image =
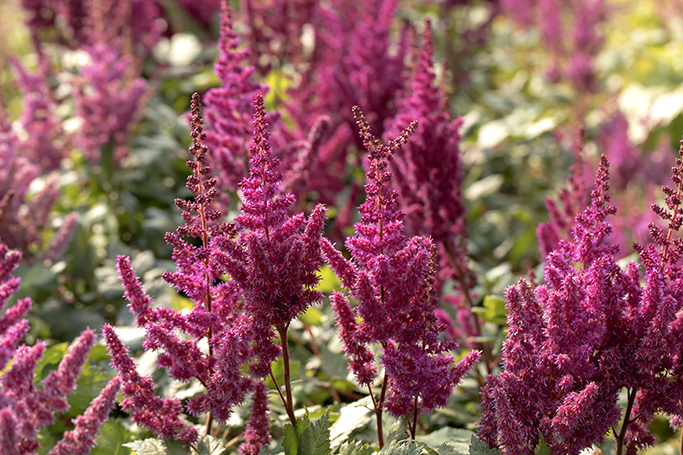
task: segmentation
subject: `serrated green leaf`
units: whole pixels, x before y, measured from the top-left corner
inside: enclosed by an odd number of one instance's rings
[[[468,430],[450,427],[445,427],[426,435],[417,436],[417,440],[425,443],[434,448],[441,446],[444,442],[449,441],[468,443],[471,440],[472,432]]]
[[[327,455],[331,452],[330,443],[329,416],[329,412],[327,412],[318,419],[312,421],[302,432],[299,442],[299,455]]]
[[[480,440],[477,436],[473,434],[471,440],[469,451],[469,455],[500,455],[502,454],[498,451],[489,447],[488,444]]]
[[[284,429],[284,439],[282,443],[285,450],[285,455],[298,455],[298,437],[297,433],[294,429],[290,423],[286,423]]]
[[[338,455],[374,455],[374,448],[368,444],[361,441],[352,441],[346,442],[339,448]]]
[[[401,442],[397,441],[393,441],[390,445],[384,447],[379,453],[383,455],[420,455],[423,449],[421,445],[409,440]]]
[[[437,451],[439,455],[468,455],[468,445],[460,443],[455,443],[447,441],[442,444]]]
[[[539,431],[539,443],[536,448],[534,454],[537,455],[550,455],[551,453],[550,447],[548,446],[546,441],[542,434]]]
[[[97,446],[92,450],[92,455],[126,455],[130,454],[129,448],[123,445],[130,439],[131,434],[120,422],[114,421],[108,421],[103,424],[100,430],[97,440]]]
[[[392,444],[393,442],[397,442],[406,439],[406,432],[408,425],[408,421],[405,417],[392,424],[389,430],[389,434],[385,438],[385,444],[388,445]]]
[[[210,435],[206,435],[198,440],[197,445],[197,449],[198,455],[222,455],[227,453],[227,449],[222,441]]]
[[[168,455],[165,448],[164,441],[159,439],[153,438],[142,440],[138,440],[122,445],[132,450],[136,455]]]

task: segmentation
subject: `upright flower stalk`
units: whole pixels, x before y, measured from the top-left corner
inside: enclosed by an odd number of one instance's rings
[[[392,176],[388,169],[389,162],[415,129],[416,123],[412,124],[394,140],[384,144],[374,137],[360,109],[355,107],[354,112],[368,156],[366,200],[359,208],[362,220],[355,225],[355,235],[347,239],[346,245],[353,259],[348,260],[326,240],[323,244],[323,253],[350,296],[359,303],[354,308],[345,294],[334,291],[331,300],[350,367],[360,386],[368,387],[377,419],[378,443],[383,447],[382,416],[384,408],[395,417],[411,415],[411,437],[415,436],[418,415],[446,405],[454,387],[479,359],[479,352],[471,352],[458,364],[449,353],[455,346],[455,342],[439,339],[440,326],[434,313],[439,304],[434,290],[435,249],[431,239],[423,237],[405,238],[403,222],[404,214],[398,209],[396,192],[390,188]],[[382,351],[381,363],[385,370],[379,397],[375,398],[371,388],[377,377],[377,364],[371,349],[372,344],[380,344]]]
[[[672,175],[676,188],[664,187],[666,207],[653,206],[653,211],[668,223],[668,230],[650,224],[653,242],[646,247],[636,246],[641,264],[631,263],[623,270],[617,263],[618,248],[607,243],[613,227],[605,220],[616,211],[609,203],[608,162],[603,155],[589,206],[574,221],[571,240],[561,239],[557,248],[548,254],[545,269],[546,283],[534,289],[523,280],[507,290],[508,336],[503,348],[504,370],[499,376],[490,375],[482,392],[483,413],[479,437],[508,454],[533,454],[541,432],[553,454],[577,454],[584,448],[600,443],[610,429],[614,435],[617,454],[634,454],[656,441],[647,429],[655,413],[662,412],[672,416],[672,423],[679,426],[683,413],[683,382],[679,379],[683,371],[680,357],[683,350],[683,277],[679,263],[683,253],[683,241],[674,236],[683,222],[681,199],[683,192],[683,160],[678,159]],[[617,397],[623,389],[627,395],[627,407],[622,413]]]

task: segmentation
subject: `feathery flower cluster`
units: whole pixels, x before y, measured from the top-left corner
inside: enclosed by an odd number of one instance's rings
[[[445,95],[442,88],[435,85],[435,75],[433,69],[433,59],[434,47],[430,22],[427,21],[421,48],[408,89],[404,91],[397,102],[399,114],[386,122],[387,131],[386,136],[396,136],[414,120],[419,123],[409,142],[403,147],[403,151],[391,161],[394,179],[394,185],[398,192],[398,202],[405,212],[405,228],[408,235],[429,235],[438,247],[439,280],[444,281],[454,275],[454,266],[466,271],[464,262],[466,237],[465,208],[462,201],[461,186],[464,175],[459,147],[460,136],[458,131],[463,119],[450,120],[445,105]],[[450,264],[449,255],[455,264]]]
[[[522,280],[507,291],[508,337],[504,345],[504,371],[498,376],[489,375],[482,393],[483,413],[479,437],[508,454],[533,454],[541,431],[553,454],[578,454],[582,449],[601,442],[608,430],[612,429],[617,443],[617,453],[633,454],[655,442],[647,427],[656,412],[664,412],[680,420],[682,414],[683,383],[678,379],[683,368],[679,358],[683,347],[683,301],[680,259],[683,252],[683,242],[671,235],[680,229],[683,217],[680,205],[683,192],[683,161],[679,158],[672,177],[677,189],[664,187],[667,208],[653,206],[653,211],[670,224],[667,232],[651,224],[652,244],[638,248],[644,272],[633,262],[623,271],[614,259],[619,249],[606,243],[613,228],[605,219],[616,211],[609,203],[608,162],[602,156],[591,204],[576,217],[571,240],[560,240],[558,248],[547,255],[546,284],[533,289]],[[627,392],[627,406],[620,428],[615,428],[621,416],[617,395],[624,387]]]
[[[603,39],[597,31],[599,23],[605,20],[606,12],[604,0],[584,0],[568,2],[560,0],[525,0],[521,4],[517,1],[503,0],[502,5],[516,21],[525,26],[535,23],[538,27],[544,44],[553,55],[553,63],[547,74],[553,81],[566,80],[571,83],[578,93],[592,92],[595,88],[595,71],[593,60],[601,48]],[[571,31],[566,30],[569,24]]]
[[[49,62],[48,58],[42,58],[35,73],[29,72],[17,58],[9,58],[17,75],[17,81],[24,94],[22,111],[18,122],[21,126],[25,139],[19,141],[20,153],[39,165],[44,174],[59,168],[61,160],[65,155],[65,148],[59,143],[62,132],[60,119],[54,114],[55,106],[47,83],[49,74]]]
[[[218,45],[220,54],[215,64],[214,70],[221,83],[221,87],[209,89],[204,100],[207,107],[205,114],[208,131],[206,144],[211,149],[208,156],[221,190],[237,191],[239,182],[247,175],[249,156],[249,144],[251,139],[253,111],[253,100],[257,93],[267,93],[267,86],[254,80],[255,67],[243,65],[250,53],[247,49],[239,49],[239,38],[232,28],[231,13],[227,1],[222,0],[221,31]]]
[[[74,98],[76,113],[83,121],[76,135],[76,142],[81,148],[86,158],[93,164],[97,164],[105,147],[110,147],[116,164],[127,154],[127,143],[129,130],[134,123],[141,103],[148,88],[143,78],[135,78],[131,70],[133,62],[131,57],[123,54],[121,46],[116,43],[98,42],[85,48],[93,61],[82,68]]]
[[[387,168],[394,154],[415,130],[416,124],[412,123],[393,141],[383,144],[371,134],[369,125],[358,107],[354,111],[365,147],[368,151],[369,168],[367,172],[366,201],[359,208],[362,220],[355,225],[356,234],[348,238],[346,243],[353,260],[348,260],[326,240],[323,244],[323,253],[349,294],[359,304],[353,309],[346,295],[335,291],[330,299],[338,319],[337,323],[351,369],[361,385],[368,386],[376,379],[377,371],[370,344],[377,343],[382,346],[382,363],[386,371],[383,389],[389,388],[386,403],[379,403],[380,408],[384,406],[393,416],[403,416],[412,412],[427,411],[445,405],[455,386],[479,359],[479,352],[470,352],[458,365],[448,352],[455,347],[454,342],[439,339],[439,324],[434,313],[438,305],[434,290],[434,246],[429,238],[419,237],[405,238],[402,211],[398,209],[396,192],[390,188],[392,176]]]
[[[244,201],[235,223],[240,230],[237,242],[217,241],[217,245],[224,254],[219,258],[225,262],[231,276],[244,293],[244,310],[265,327],[286,327],[297,315],[322,298],[322,293],[313,290],[318,281],[317,272],[322,265],[320,245],[326,210],[318,204],[307,221],[302,213],[292,217],[286,215],[296,201],[292,194],[282,194],[280,190],[282,175],[278,168],[279,160],[273,155],[269,141],[263,97],[258,95],[255,104],[253,145],[250,151],[251,156],[249,176],[240,183]]]
[[[69,406],[66,397],[76,389],[76,382],[89,351],[96,341],[96,334],[91,330],[85,330],[72,344],[56,370],[51,371],[41,382],[40,389],[34,382],[34,369],[45,352],[46,344],[39,340],[32,348],[21,343],[28,330],[28,322],[25,318],[33,305],[29,298],[19,300],[0,317],[0,371],[4,371],[0,378],[0,455],[27,455],[36,453],[39,446],[37,438],[39,428],[51,425],[55,420],[55,413],[68,412]],[[49,455],[74,454],[88,454],[94,446],[99,427],[106,421],[120,384],[118,378],[114,378],[93,401],[84,414],[74,420],[75,428],[65,434],[64,438],[50,451]],[[22,259],[19,252],[10,252],[5,244],[0,241],[0,311],[7,305],[9,297],[19,289],[20,279],[12,277],[12,273]]]
[[[211,209],[210,205],[216,193],[216,180],[209,177],[210,170],[206,159],[207,149],[200,142],[205,139],[201,123],[199,95],[195,94],[192,100],[192,145],[189,152],[196,158],[186,164],[192,171],[186,186],[196,195],[194,201],[176,200],[186,224],[167,234],[166,241],[174,247],[173,257],[177,265],[176,272],[166,272],[162,278],[193,301],[195,306],[188,315],[163,307],[153,308],[151,298],[145,294],[128,258],[119,256],[117,266],[131,312],[136,315],[136,324],[146,329],[145,349],[160,350],[159,365],[168,370],[173,380],[186,381],[194,378],[206,387],[206,393],[192,398],[188,404],[188,410],[195,415],[207,412],[221,422],[226,422],[234,405],[242,402],[251,387],[251,383],[241,379],[239,359],[227,359],[220,355],[236,307],[236,294],[230,283],[219,281],[227,270],[216,261],[214,248],[209,244],[217,238],[231,235],[232,229],[229,225],[217,222],[221,214]],[[177,437],[186,442],[194,442],[198,435],[195,429],[187,427],[180,417],[184,407],[179,399],[155,397],[154,384],[150,377],[140,377],[126,349],[117,337],[112,327],[104,325],[103,332],[112,357],[112,365],[122,373],[124,398],[121,406],[130,413],[132,420],[166,439]],[[203,352],[199,344],[203,339],[209,343],[209,354]],[[193,246],[185,237],[201,239],[201,246]],[[176,333],[177,329],[189,335],[189,339],[181,339]]]
[[[302,214],[289,219],[287,212],[295,201],[292,195],[279,195],[280,175],[277,161],[269,147],[262,96],[257,97],[250,174],[240,184],[244,197],[241,215],[236,218],[234,226],[219,222],[220,213],[210,208],[216,191],[216,180],[209,177],[210,172],[199,110],[199,96],[195,93],[192,106],[193,144],[189,152],[196,158],[187,165],[194,172],[188,179],[188,188],[197,195],[193,201],[176,200],[186,224],[166,236],[167,243],[173,245],[177,271],[164,273],[164,279],[189,297],[196,305],[190,313],[182,314],[163,307],[153,309],[151,300],[144,292],[127,259],[121,256],[118,261],[119,274],[138,325],[146,329],[145,349],[160,350],[159,365],[169,370],[171,378],[181,381],[197,380],[206,387],[206,393],[189,399],[186,410],[195,415],[206,413],[222,423],[227,421],[234,405],[242,403],[248,394],[253,392],[252,411],[241,453],[253,455],[269,440],[267,394],[263,380],[270,372],[270,365],[281,352],[275,343],[276,333],[286,340],[286,330],[292,319],[323,296],[313,289],[318,280],[316,273],[322,264],[319,245],[324,221],[324,208],[318,206],[307,223]],[[197,436],[196,430],[186,427],[180,418],[182,403],[176,399],[155,397],[152,379],[140,377],[126,351],[110,326],[103,329],[112,357],[112,365],[121,371],[126,398],[121,406],[131,412],[132,419],[164,438],[176,437],[187,442],[193,442]],[[201,246],[192,246],[184,237],[200,238]],[[208,354],[202,351],[198,343],[205,339],[209,344]],[[176,329],[186,333],[189,339],[177,337]],[[242,368],[249,364],[249,375],[243,374]],[[236,227],[241,230],[234,241]],[[229,282],[220,280],[230,274]],[[163,408],[163,413],[149,411]]]
[[[46,37],[75,49],[98,42],[107,42],[117,37],[124,36],[129,42],[127,46],[137,54],[147,54],[160,37],[161,30],[157,20],[161,11],[159,5],[149,0],[99,0],[95,1],[75,0],[22,0],[22,8],[31,15],[27,22],[37,52],[41,52],[40,43],[45,42]]]

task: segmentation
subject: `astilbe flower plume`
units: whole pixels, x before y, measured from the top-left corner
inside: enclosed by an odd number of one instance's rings
[[[355,235],[347,239],[346,245],[353,259],[348,260],[327,241],[323,242],[323,253],[350,296],[357,301],[357,306],[352,308],[347,296],[338,292],[333,293],[331,300],[350,367],[360,385],[370,387],[378,374],[371,346],[374,342],[382,346],[381,362],[385,370],[379,402],[373,400],[378,418],[378,435],[381,447],[381,413],[384,406],[391,415],[398,417],[413,413],[413,435],[418,411],[430,411],[437,407],[445,406],[453,389],[479,358],[479,352],[471,352],[457,365],[449,351],[456,346],[453,341],[439,339],[440,326],[434,313],[438,305],[434,289],[435,248],[431,240],[425,237],[405,238],[403,222],[404,214],[398,207],[396,192],[390,188],[392,176],[388,168],[389,162],[415,129],[417,124],[412,123],[395,140],[383,144],[371,134],[369,126],[359,108],[355,107],[354,111],[368,155],[369,167],[367,171],[366,200],[359,208],[361,219],[355,226]]]
[[[197,196],[191,201],[177,199],[176,203],[183,212],[184,225],[166,235],[166,241],[173,246],[173,256],[178,270],[163,274],[164,280],[189,297],[195,305],[191,312],[184,314],[163,307],[153,308],[151,298],[145,294],[128,258],[119,255],[117,266],[131,312],[136,315],[136,324],[146,329],[145,349],[161,351],[158,364],[168,370],[171,378],[184,382],[194,378],[206,387],[206,392],[189,400],[187,410],[193,414],[208,413],[207,432],[213,418],[224,424],[229,417],[233,406],[242,403],[254,384],[240,373],[244,357],[223,358],[224,344],[234,341],[230,338],[236,310],[236,293],[231,283],[222,283],[221,278],[226,272],[225,267],[215,260],[215,248],[210,244],[218,238],[229,237],[233,231],[232,226],[218,221],[221,215],[210,207],[216,192],[216,181],[211,177],[206,157],[207,149],[202,143],[205,138],[201,123],[199,95],[195,94],[192,100],[192,145],[189,151],[195,158],[186,164],[192,171],[186,186]],[[103,332],[112,357],[112,365],[121,372],[125,399],[122,403],[123,409],[131,413],[132,421],[148,428],[164,439],[177,438],[187,442],[194,442],[198,436],[196,429],[187,427],[180,417],[183,407],[180,399],[155,397],[152,378],[139,376],[126,350],[110,326],[104,326]],[[205,339],[209,345],[209,353],[204,353],[199,345]],[[199,238],[201,245],[197,247],[186,239]],[[189,335],[188,339],[178,337],[177,330]]]
[[[474,285],[474,277],[468,270],[466,253],[467,227],[461,188],[464,172],[459,146],[461,119],[451,120],[447,110],[444,89],[436,84],[433,66],[434,47],[430,21],[426,21],[421,47],[417,56],[410,82],[397,101],[399,113],[386,121],[387,136],[395,136],[413,120],[418,120],[418,126],[401,153],[396,155],[390,165],[394,175],[393,186],[398,191],[398,202],[405,212],[405,227],[407,235],[425,235],[431,237],[437,249],[435,290],[440,297],[444,281],[452,280],[456,283],[457,294],[445,296],[453,305],[463,323],[455,324],[444,310],[437,310],[438,317],[449,325],[451,336],[466,340],[480,335],[478,324],[469,310],[473,305],[470,291]]]
[[[242,296],[240,305],[243,312],[235,337],[250,340],[255,358],[249,369],[254,378],[264,378],[271,373],[270,366],[280,353],[284,356],[286,397],[284,404],[291,421],[295,425],[289,373],[289,351],[287,345],[287,330],[292,320],[322,298],[322,294],[314,289],[319,279],[317,273],[323,262],[320,250],[320,245],[326,210],[319,204],[306,221],[304,214],[287,215],[295,202],[293,194],[282,194],[280,187],[282,175],[279,169],[279,160],[274,156],[270,144],[262,95],[258,95],[255,104],[253,144],[250,150],[250,174],[240,182],[243,198],[240,214],[234,220],[239,232],[236,242],[225,238],[216,238],[217,260],[225,267]],[[226,355],[238,347],[228,345]],[[274,343],[278,335],[281,347]]]
[[[35,72],[28,71],[17,58],[9,58],[16,73],[18,84],[24,93],[22,110],[17,123],[21,126],[23,139],[19,141],[20,152],[34,163],[39,165],[44,174],[59,168],[61,160],[65,155],[65,148],[61,142],[62,131],[60,119],[54,113],[55,105],[50,92],[49,81],[49,59],[42,58]]]
[[[577,216],[572,231],[572,240],[560,240],[558,248],[548,255],[545,269],[546,283],[534,289],[523,280],[507,291],[508,337],[503,346],[504,370],[500,375],[487,377],[487,384],[482,393],[483,414],[479,436],[491,445],[501,448],[505,454],[532,454],[540,431],[554,454],[578,454],[582,449],[601,442],[609,430],[613,430],[618,454],[633,454],[655,442],[647,429],[655,412],[663,412],[680,419],[683,385],[680,380],[683,326],[680,261],[683,243],[672,234],[680,229],[683,213],[680,206],[683,189],[683,162],[679,159],[673,173],[676,190],[664,186],[667,208],[653,206],[653,210],[669,223],[667,232],[651,224],[653,243],[645,247],[637,247],[643,269],[633,262],[624,270],[615,262],[618,248],[607,243],[613,227],[605,219],[616,210],[609,205],[608,160],[603,155],[590,206]],[[618,405],[618,394],[626,388],[627,406],[617,427],[622,411]]]
[[[255,67],[244,65],[250,53],[248,49],[239,49],[240,39],[232,28],[231,11],[226,0],[222,1],[220,38],[218,44],[220,54],[215,63],[214,70],[221,83],[220,87],[210,89],[205,96],[207,132],[207,145],[210,149],[208,158],[215,173],[220,189],[234,191],[238,190],[238,184],[247,174],[249,158],[249,146],[252,132],[253,100],[257,93],[267,93],[267,86],[254,80]]]
[[[29,298],[19,300],[0,317],[0,369],[3,373],[0,377],[0,455],[15,455],[34,454],[39,449],[38,430],[55,422],[55,413],[65,413],[70,407],[66,397],[75,390],[77,381],[89,350],[96,343],[96,335],[91,329],[85,330],[70,346],[68,352],[60,362],[56,370],[51,371],[41,382],[38,388],[34,382],[35,369],[46,349],[46,343],[40,340],[32,347],[21,343],[29,328],[26,316],[33,304]],[[67,432],[64,437],[49,453],[55,455],[66,453],[88,454],[95,444],[95,439],[100,427],[107,419],[120,385],[119,378],[114,378],[93,401],[84,414],[75,420],[76,428]],[[6,306],[11,295],[19,289],[20,279],[11,276],[21,259],[20,252],[10,252],[5,244],[0,241],[0,311]]]

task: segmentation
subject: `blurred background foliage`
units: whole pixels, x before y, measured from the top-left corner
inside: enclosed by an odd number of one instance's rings
[[[605,41],[595,60],[598,89],[581,93],[566,82],[551,82],[546,75],[553,58],[536,27],[521,27],[500,13],[487,24],[494,1],[401,1],[398,16],[421,29],[427,16],[433,21],[438,75],[446,89],[451,115],[464,117],[461,146],[466,173],[463,192],[468,218],[470,268],[477,274],[476,294],[479,314],[485,322],[483,336],[500,350],[505,328],[504,290],[534,268],[541,278],[542,266],[535,229],[548,218],[544,199],[555,196],[567,181],[579,119],[585,119],[584,152],[589,169],[602,152],[598,136],[607,119],[618,110],[628,122],[628,138],[643,156],[651,156],[666,167],[672,165],[683,125],[683,7],[674,0],[611,0],[609,19],[598,24]],[[23,279],[17,298],[29,296],[34,300],[29,343],[39,337],[51,343],[37,375],[44,377],[65,353],[66,345],[87,327],[96,328],[106,322],[117,325],[121,337],[138,354],[141,373],[154,375],[163,395],[192,396],[194,384],[176,384],[155,367],[153,354],[142,352],[143,333],[133,325],[114,266],[117,254],[131,255],[135,270],[156,304],[186,309],[190,302],[161,281],[161,273],[174,267],[164,235],[182,223],[173,200],[190,196],[186,186],[189,133],[186,118],[191,94],[219,85],[212,66],[217,54],[218,17],[208,28],[189,18],[179,3],[164,1],[165,14],[172,27],[144,63],[143,75],[153,89],[143,114],[130,133],[129,154],[117,169],[110,163],[112,151],[104,150],[99,164],[90,164],[76,149],[64,160],[59,175],[60,194],[51,216],[51,233],[71,211],[79,214],[78,227],[64,257],[58,260],[23,264],[16,274]],[[309,310],[292,330],[295,397],[315,417],[331,404],[332,439],[351,434],[360,439],[374,440],[373,420],[362,406],[340,408],[339,404],[355,402],[363,396],[349,375],[328,302]],[[0,4],[0,67],[1,95],[13,120],[19,115],[22,99],[6,57],[17,54],[26,66],[35,67],[37,60],[18,0],[3,0]],[[443,440],[468,441],[479,414],[476,380],[467,379],[452,400],[452,406],[422,419],[422,440],[437,448]],[[89,357],[68,417],[78,415],[110,377],[105,349],[99,344]],[[128,453],[121,445],[134,433],[144,437],[144,432],[127,424],[123,412],[114,412],[114,419],[105,425],[96,454]],[[51,80],[55,93],[68,92],[78,53],[47,46],[54,69]],[[262,79],[272,87],[266,101],[272,109],[287,101],[286,88],[296,83],[295,69],[285,64],[272,68]],[[679,453],[675,436],[663,417],[652,424],[660,443],[649,454]],[[227,442],[238,435],[246,412],[238,412],[222,436]],[[328,268],[322,271],[320,289],[327,293],[340,286]],[[41,433],[45,446],[65,429],[63,420]],[[59,104],[58,112],[67,124],[73,106]],[[274,424],[274,438],[282,434],[283,420]],[[478,30],[482,39],[467,37]],[[647,202],[641,193],[634,200]]]

